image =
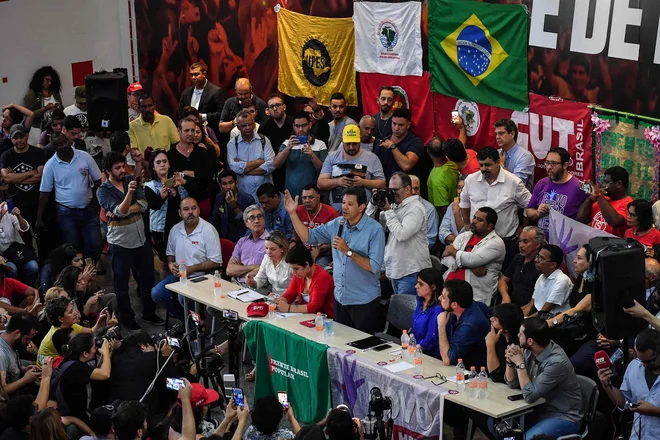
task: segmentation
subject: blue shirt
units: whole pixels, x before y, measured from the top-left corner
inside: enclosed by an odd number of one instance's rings
[[[422,312],[422,299],[418,297],[417,304],[412,320],[412,331],[418,344],[421,345],[424,352],[426,354],[440,359],[439,340],[437,320],[438,315],[443,311],[442,305],[437,304],[433,305]]]
[[[536,163],[532,154],[527,150],[522,148],[517,144],[506,153],[505,166],[507,170],[520,178],[531,193],[534,187],[534,172]]]
[[[265,216],[265,228],[269,231],[282,231],[290,241],[294,228],[289,214],[286,210],[284,203],[284,195],[280,193],[280,202],[277,208],[271,213],[264,208]],[[259,203],[260,206],[264,207]]]
[[[446,241],[447,236],[452,234],[456,236],[460,233],[464,231],[464,228],[459,231],[457,227],[453,210],[454,202],[453,202],[448,206],[443,218],[438,231],[438,238],[442,244],[449,245]]]
[[[449,354],[451,365],[456,365],[459,358],[462,358],[465,366],[468,371],[471,366],[475,366],[478,371],[481,366],[486,366],[486,351],[485,338],[486,334],[490,332],[491,326],[489,319],[492,313],[485,304],[477,301],[473,301],[472,305],[465,310],[458,320],[454,314],[450,315],[446,328],[447,336],[450,345]]]
[[[251,205],[256,204],[252,196],[239,190],[237,197],[237,206],[239,211],[234,217],[232,208],[227,205],[226,199],[226,193],[222,192],[216,196],[211,215],[210,222],[217,230],[221,238],[225,238],[235,243],[246,234],[247,229],[243,217],[243,211]]]
[[[645,369],[642,363],[637,359],[633,359],[626,370],[620,390],[628,402],[635,403],[642,400],[656,406],[660,406],[660,377],[657,378],[650,390],[645,379]],[[634,415],[632,432],[630,440],[656,440],[660,438],[660,418],[652,416],[645,416],[635,413]],[[640,418],[641,420],[641,439],[639,438],[640,426]]]
[[[383,267],[384,258],[385,238],[383,229],[377,221],[364,214],[356,226],[350,227],[346,221],[341,235],[350,249],[354,252],[370,259],[371,271],[366,271],[350,258],[332,247],[332,255],[334,263],[333,276],[335,287],[335,299],[342,305],[361,305],[366,304],[380,297],[380,274]],[[338,231],[341,216],[325,224],[321,225],[309,230],[309,244],[331,244]]]
[[[73,149],[73,156],[70,162],[62,161],[57,154],[53,155],[44,166],[40,188],[40,192],[50,192],[55,191],[55,199],[57,203],[70,208],[84,208],[88,206],[93,196],[92,188],[95,182],[101,180],[101,173],[94,159],[86,152]]]
[[[285,186],[290,192],[292,197],[301,196],[303,187],[309,183],[317,181],[319,174],[314,165],[310,157],[303,153],[302,145],[293,146],[286,159],[285,171],[286,169]],[[314,144],[309,144],[314,155],[323,163],[328,153],[326,144],[322,140],[314,139]],[[289,138],[279,147],[279,153],[289,146]]]
[[[428,201],[420,197],[419,199],[425,207],[427,219],[427,223],[426,234],[428,242],[430,248],[435,245],[438,238],[439,226],[439,217],[436,208]]]
[[[227,146],[227,160],[229,168],[237,174],[239,190],[249,194],[256,200],[258,199],[256,192],[259,186],[272,180],[270,175],[273,170],[274,152],[269,140],[265,138],[265,143],[262,148],[261,135],[255,132],[253,138],[249,143],[244,140],[242,135],[230,140]],[[246,175],[244,174],[247,163],[260,159],[266,161],[259,167],[267,173],[263,175]]]

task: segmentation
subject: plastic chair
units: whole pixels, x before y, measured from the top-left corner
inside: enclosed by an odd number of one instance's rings
[[[390,302],[387,314],[387,323],[384,332],[377,333],[376,336],[399,344],[400,339],[396,337],[386,334],[390,324],[400,330],[409,329],[412,324],[412,318],[417,305],[417,295],[397,294],[390,297]]]
[[[443,272],[442,265],[440,258],[434,255],[430,255],[432,266],[432,267],[436,269],[442,273]]]
[[[599,390],[597,384],[591,379],[585,376],[577,375],[578,380],[580,384],[580,389],[583,401],[582,403],[583,419],[579,434],[574,434],[558,437],[558,440],[578,440],[587,438],[589,434],[589,430],[596,414],[596,408],[599,396]]]
[[[231,241],[227,239],[220,238],[220,242],[222,258],[223,261],[222,266],[222,276],[226,278],[226,271],[228,264],[234,250],[235,244]]]

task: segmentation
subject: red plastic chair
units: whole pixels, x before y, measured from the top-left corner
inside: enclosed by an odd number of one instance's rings
[[[222,267],[222,276],[226,278],[226,270],[230,259],[235,248],[235,244],[231,241],[227,239],[220,238],[220,242],[222,258],[223,262]]]

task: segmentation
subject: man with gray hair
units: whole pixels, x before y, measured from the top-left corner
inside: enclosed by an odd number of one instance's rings
[[[376,129],[376,121],[374,117],[369,115],[365,115],[360,119],[359,124],[360,131],[361,135],[361,148],[367,151],[373,152],[373,149],[375,141],[374,133]]]
[[[531,301],[534,291],[535,284],[541,273],[536,267],[535,263],[535,259],[542,246],[547,243],[543,230],[538,227],[532,226],[528,226],[522,229],[519,239],[519,247],[520,253],[514,256],[511,262],[500,278],[498,284],[498,291],[502,298],[502,303],[513,303],[521,307],[528,304]]]
[[[261,206],[255,204],[246,208],[243,212],[243,217],[246,227],[249,229],[250,233],[238,240],[228,264],[226,271],[227,276],[234,277],[240,282],[245,282],[245,276],[249,274],[256,275],[259,269],[265,254],[265,241],[268,236],[268,232],[265,228],[265,212]]]

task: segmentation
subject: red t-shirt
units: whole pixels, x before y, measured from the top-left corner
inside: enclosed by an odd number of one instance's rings
[[[12,302],[14,294],[25,295],[28,288],[28,286],[21,282],[15,279],[11,278],[5,278],[3,282],[0,283],[0,297],[6,298],[11,302]]]
[[[480,171],[480,167],[477,158],[477,152],[474,150],[466,148],[466,151],[468,158],[467,164],[462,168],[459,169],[461,175],[466,176],[475,172]]]
[[[299,305],[307,304],[308,308],[308,313],[314,314],[318,312],[325,314],[330,318],[334,318],[334,282],[332,277],[329,273],[319,266],[315,264],[315,270],[310,283],[309,290],[309,302],[304,302],[303,295],[305,280],[294,275],[286,291],[283,296],[290,305],[297,299]]]
[[[624,238],[632,238],[639,242],[647,247],[652,247],[656,245],[660,245],[660,231],[654,227],[652,227],[649,232],[641,236],[636,236],[634,233],[634,229],[630,228],[625,231]]]
[[[625,231],[629,228],[626,221],[625,225],[614,228],[607,223],[601,212],[598,202],[595,202],[592,206],[592,218],[591,227],[604,231],[619,237],[624,237]],[[611,198],[605,197],[610,203],[617,213],[623,216],[627,222],[628,216],[628,205],[633,201],[632,197],[628,196],[616,201],[609,200]]]
[[[456,279],[465,280],[466,268],[462,267],[453,272],[449,273],[446,280]],[[469,240],[463,250],[465,252],[469,252],[480,242],[482,238],[473,235]]]
[[[339,214],[332,206],[325,204],[321,204],[321,208],[317,215],[310,215],[306,210],[303,205],[298,206],[297,211],[298,216],[304,225],[311,229],[322,225],[340,216]],[[312,249],[312,245],[304,244],[308,249]]]

